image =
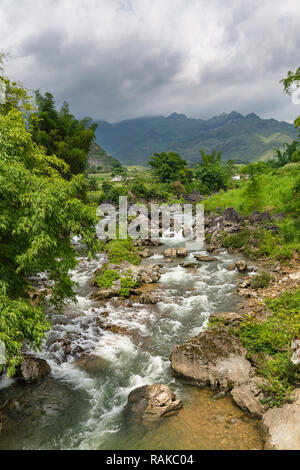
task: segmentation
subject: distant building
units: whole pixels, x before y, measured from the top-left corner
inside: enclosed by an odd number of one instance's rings
[[[236,175],[231,178],[234,180],[240,180],[241,178],[241,176],[240,175]]]
[[[116,175],[115,177],[111,179],[111,182],[121,182],[123,181],[123,177],[120,175]]]

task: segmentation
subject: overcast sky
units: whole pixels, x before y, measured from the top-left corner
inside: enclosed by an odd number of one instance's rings
[[[153,115],[167,115],[175,111],[193,117],[205,118],[233,110],[246,114],[255,111],[259,116],[291,121],[300,113],[300,105],[295,105],[283,92],[279,81],[288,71],[300,65],[300,0],[63,0],[0,0],[0,48],[12,54],[5,71],[10,78],[20,80],[29,88],[52,92],[60,105],[64,99],[70,103],[72,112],[80,117],[89,116],[114,122],[129,118]]]

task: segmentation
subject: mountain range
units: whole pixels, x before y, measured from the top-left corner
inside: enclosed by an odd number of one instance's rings
[[[235,111],[228,114],[224,113],[207,120],[190,118],[183,114],[174,113],[166,117],[160,116],[146,117],[127,120],[111,124],[105,121],[99,121],[96,136],[97,142],[122,163],[127,165],[146,164],[150,156],[155,152],[165,152],[172,151],[177,152],[193,166],[200,160],[199,148],[209,153],[212,149],[222,150],[224,159],[234,159],[242,163],[258,160],[264,160],[271,156],[275,147],[281,148],[285,142],[290,142],[297,137],[297,132],[292,124],[271,119],[263,119],[253,113],[245,116]]]

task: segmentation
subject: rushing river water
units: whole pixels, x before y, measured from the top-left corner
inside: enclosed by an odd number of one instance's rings
[[[40,387],[32,385],[22,386],[14,383],[3,385],[0,391],[0,403],[5,400],[12,401],[9,419],[0,438],[0,449],[198,449],[242,449],[261,448],[262,443],[256,421],[247,418],[229,397],[216,400],[211,390],[201,390],[173,377],[170,368],[169,355],[174,347],[200,332],[205,325],[211,313],[217,311],[232,311],[239,299],[233,294],[239,274],[225,267],[236,259],[224,251],[218,255],[218,262],[202,263],[192,268],[181,268],[178,260],[167,264],[161,254],[167,245],[160,248],[153,248],[153,255],[144,263],[162,263],[162,275],[157,288],[162,301],[156,305],[146,306],[135,302],[130,305],[112,300],[104,305],[90,298],[92,291],[90,284],[94,272],[105,259],[100,255],[92,261],[82,258],[72,277],[78,283],[76,304],[69,304],[61,315],[52,314],[53,329],[50,333],[41,355],[51,364],[52,376]],[[165,418],[161,425],[146,430],[129,427],[123,418],[123,409],[130,391],[137,387],[156,382],[166,384],[183,400],[184,407],[177,416]],[[66,360],[58,340],[67,336],[72,337],[72,342],[93,354],[91,361]],[[116,324],[127,329],[130,334],[120,335],[99,327],[99,317],[102,323]],[[191,253],[184,261],[195,261]],[[108,312],[108,316],[100,315],[103,311]]]

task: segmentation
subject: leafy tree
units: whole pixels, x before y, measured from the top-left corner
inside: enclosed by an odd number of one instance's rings
[[[19,109],[25,117],[29,112],[33,111],[34,107],[32,101],[32,96],[30,95],[28,90],[24,88],[20,82],[11,82],[7,77],[3,75],[4,71],[4,62],[7,58],[6,54],[0,53],[0,114],[6,114],[13,109]]]
[[[202,161],[201,163],[203,166],[207,166],[221,164],[222,157],[222,153],[223,152],[219,151],[218,152],[214,149],[211,154],[206,154],[201,148],[200,150],[201,157]]]
[[[291,142],[293,143],[286,143],[285,146],[285,150],[276,149],[274,150],[276,159],[275,164],[276,167],[281,167],[289,163],[298,161],[299,155],[299,142],[295,141]]]
[[[221,163],[222,155],[221,151],[217,152],[215,149],[211,154],[207,154],[202,150],[200,150],[202,162],[198,166],[195,173],[196,179],[200,180],[200,191],[205,194],[209,194],[213,191],[217,191],[221,189],[227,189],[230,173],[230,168],[226,167]]]
[[[191,181],[191,171],[187,167],[187,162],[181,158],[179,154],[172,152],[167,153],[163,152],[161,153],[154,153],[154,155],[150,157],[149,165],[150,165],[161,182],[171,182],[177,180],[184,184]]]
[[[219,164],[212,164],[207,166],[199,165],[199,166],[195,173],[196,179],[200,181],[200,191],[204,194],[208,194],[214,191],[217,191],[221,189],[226,189],[228,184],[228,174],[225,168]]]
[[[263,188],[262,185],[261,177],[256,173],[255,168],[249,165],[250,169],[249,180],[247,184],[244,192],[244,196],[246,201],[246,203],[250,210],[260,210],[262,207]]]
[[[30,115],[30,128],[34,141],[39,145],[45,147],[47,155],[56,155],[67,163],[69,167],[68,178],[72,175],[82,173],[86,167],[88,154],[91,144],[95,138],[95,131],[98,125],[92,122],[90,118],[85,118],[79,121],[69,112],[69,105],[65,102],[59,111],[56,110],[54,97],[51,93],[47,93],[43,96],[38,90],[35,94],[37,106],[37,112]]]
[[[74,299],[73,284],[68,271],[76,266],[76,252],[71,240],[73,235],[81,236],[90,256],[97,248],[94,225],[96,221],[95,210],[78,199],[77,194],[84,189],[86,182],[83,175],[74,176],[68,181],[61,176],[67,174],[69,169],[66,163],[55,156],[47,155],[44,148],[36,144],[26,128],[25,122],[20,111],[15,109],[0,115],[0,339],[6,343],[9,371],[13,372],[16,366],[21,360],[20,352],[24,342],[35,348],[39,347],[49,325],[42,310],[29,304],[26,299],[26,293],[28,286],[28,277],[39,272],[47,272],[52,287],[51,302],[59,307],[67,297]]]

